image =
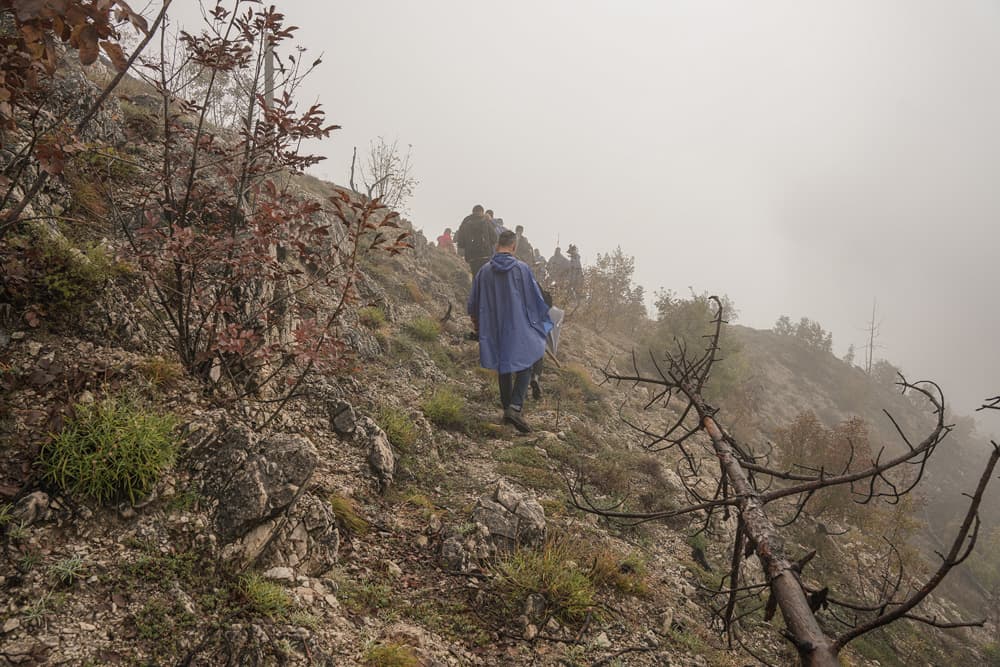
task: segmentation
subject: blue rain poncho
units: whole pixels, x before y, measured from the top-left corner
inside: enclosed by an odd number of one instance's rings
[[[481,366],[503,373],[511,373],[529,368],[544,355],[547,335],[552,328],[547,306],[529,267],[508,253],[498,253],[476,274],[467,304],[467,313],[478,322],[480,358]]]

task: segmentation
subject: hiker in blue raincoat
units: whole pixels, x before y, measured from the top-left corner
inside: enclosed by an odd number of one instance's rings
[[[522,415],[524,401],[530,384],[532,366],[544,355],[547,335],[552,328],[547,306],[530,268],[514,256],[516,248],[516,234],[506,229],[499,237],[495,255],[476,274],[468,300],[467,310],[479,339],[481,367],[498,370],[501,401],[504,411],[504,420],[513,424],[520,432],[530,432],[531,428]]]

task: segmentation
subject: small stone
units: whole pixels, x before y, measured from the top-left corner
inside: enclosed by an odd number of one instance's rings
[[[529,620],[538,620],[544,618],[546,607],[546,601],[543,595],[536,593],[531,593],[526,598],[523,607],[523,613]]]
[[[42,346],[41,342],[32,341],[27,344],[28,351],[31,356],[38,356],[41,350]]]
[[[12,632],[20,627],[20,620],[16,618],[8,618],[3,624],[2,628],[2,632],[5,634]]]
[[[530,641],[536,638],[539,632],[537,626],[529,623],[526,626],[523,633],[523,640]]]
[[[667,636],[671,634],[674,618],[674,613],[672,609],[667,609],[660,618],[660,635]]]
[[[401,568],[394,562],[390,560],[386,560],[385,564],[387,572],[390,576],[397,577],[402,576],[403,572]]]
[[[26,332],[22,331],[11,332],[10,336],[11,340],[18,341],[23,340],[26,336]]]
[[[29,526],[35,523],[46,520],[50,515],[50,506],[51,502],[49,496],[41,491],[37,491],[21,498],[16,504],[12,513],[14,518],[23,526]]]
[[[80,630],[91,632],[96,631],[97,627],[92,624],[85,622],[80,622],[79,625]]]
[[[294,581],[295,577],[294,572],[290,567],[273,567],[263,573],[263,576],[268,579],[279,581]]]
[[[297,587],[294,592],[306,605],[311,605],[313,602],[315,597],[315,593],[312,588],[303,586],[301,587]]]
[[[416,539],[416,545],[421,548],[427,547],[429,543],[429,538],[425,535],[419,535]]]
[[[340,605],[338,600],[335,595],[331,594],[326,594],[328,595],[323,596],[324,601],[333,609],[338,609]]]
[[[605,632],[600,632],[594,639],[592,643],[594,647],[599,648],[609,648],[613,645]]]
[[[328,406],[328,412],[330,419],[335,431],[341,435],[347,435],[355,432],[357,419],[356,414],[352,406],[348,402],[341,399],[337,399],[330,402]]]

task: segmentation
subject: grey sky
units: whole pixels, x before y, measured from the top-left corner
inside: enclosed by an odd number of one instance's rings
[[[737,302],[743,324],[768,329],[779,315],[808,316],[833,331],[837,353],[862,340],[873,297],[878,299],[883,323],[880,353],[915,375],[939,379],[957,409],[968,413],[980,398],[1000,391],[1000,363],[993,348],[998,322],[996,303],[1000,159],[1000,4],[983,1],[868,0],[723,2],[654,0],[370,1],[358,2],[282,2],[290,23],[301,26],[300,42],[326,60],[310,84],[306,102],[318,96],[332,121],[345,127],[319,149],[330,158],[313,171],[321,177],[346,183],[352,148],[380,135],[412,145],[418,188],[410,207],[412,221],[432,239],[446,226],[454,227],[476,202],[493,208],[510,224],[524,224],[528,238],[548,256],[557,242],[578,244],[586,262],[619,244],[637,259],[637,280],[651,292],[660,287],[726,292]]]

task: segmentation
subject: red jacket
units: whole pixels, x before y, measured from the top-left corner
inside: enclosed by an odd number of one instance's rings
[[[437,238],[438,247],[454,252],[455,248],[452,238],[450,234],[446,232]]]

